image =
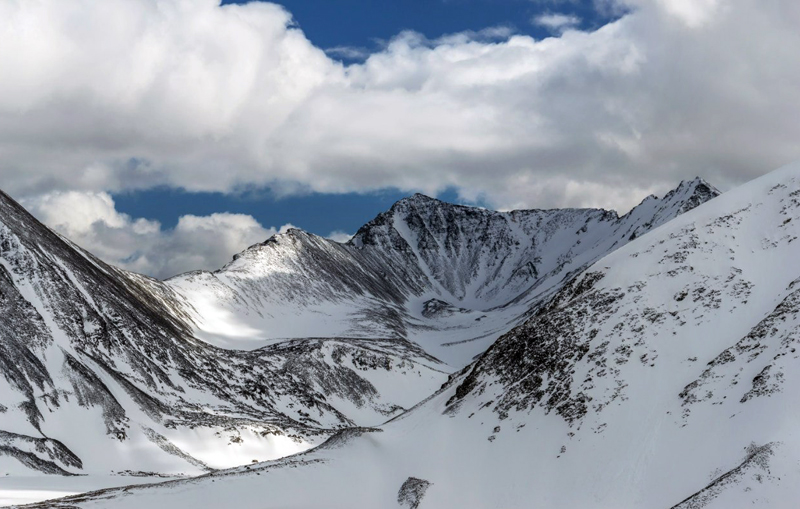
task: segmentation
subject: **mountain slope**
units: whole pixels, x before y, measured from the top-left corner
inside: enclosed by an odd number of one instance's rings
[[[163,282],[110,267],[41,225],[6,195],[0,195],[0,321],[2,378],[0,382],[0,466],[10,473],[36,472],[65,474],[123,472],[190,474],[282,456],[309,448],[340,428],[379,424],[416,404],[440,386],[452,370],[430,354],[446,353],[452,366],[461,367],[563,284],[565,277],[610,250],[718,193],[700,179],[685,183],[662,199],[650,198],[623,217],[601,210],[568,210],[497,212],[451,205],[419,195],[401,201],[360,230],[349,244],[337,244],[295,229],[239,253],[228,266],[214,273],[192,273]],[[244,344],[234,338],[271,338],[241,350],[219,348]]]
[[[631,240],[720,193],[700,178],[682,184],[661,199],[650,197],[623,217],[613,212],[597,209],[524,210],[505,213],[454,205],[420,195],[401,200],[361,228],[349,243],[339,244],[295,229],[247,249],[220,271],[190,273],[166,281],[172,291],[184,298],[186,314],[192,317],[197,336],[213,344],[228,347],[250,348],[277,339],[312,336],[399,337],[420,344],[427,352],[460,369],[516,323],[545,296],[557,289],[571,274]]]
[[[381,422],[417,402],[447,378],[440,363],[412,344],[401,340],[331,338],[268,346],[249,352],[224,350],[197,340],[192,333],[180,296],[160,282],[110,267],[43,226],[10,198],[0,192],[0,432],[0,468],[7,473],[71,474],[140,471],[163,473],[192,473],[281,456],[310,447],[341,427]]]
[[[297,456],[183,482],[105,492],[47,505],[51,507],[212,507],[221,501],[236,499],[238,507],[439,507],[793,507],[800,498],[800,435],[796,425],[800,416],[799,366],[800,313],[800,163],[776,171],[693,210],[602,258],[548,299],[526,323],[500,338],[486,353],[425,402],[378,429],[348,430],[321,447]]]

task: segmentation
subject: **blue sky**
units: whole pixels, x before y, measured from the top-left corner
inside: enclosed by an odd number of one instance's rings
[[[132,216],[158,220],[166,228],[172,228],[177,224],[179,217],[188,214],[203,216],[224,211],[233,213],[253,215],[262,225],[279,227],[287,223],[312,233],[324,236],[334,232],[355,233],[358,228],[381,212],[389,209],[394,202],[408,195],[393,188],[372,193],[311,194],[278,198],[268,191],[239,194],[208,193],[204,192],[194,193],[168,188],[156,189],[114,195],[117,210]],[[458,196],[452,189],[438,195],[439,200],[460,203]],[[474,202],[469,204],[482,205]]]
[[[405,30],[412,30],[432,39],[448,34],[469,31],[478,31],[491,27],[509,27],[515,32],[541,38],[553,35],[548,29],[531,22],[535,17],[543,14],[558,13],[577,16],[581,20],[579,27],[586,28],[596,27],[608,21],[609,17],[598,13],[592,0],[565,1],[531,0],[288,0],[280,3],[292,13],[297,24],[314,44],[322,48],[350,47],[371,50],[379,49],[380,45]],[[249,2],[224,0],[221,4]]]
[[[389,40],[405,30],[412,30],[432,39],[457,32],[478,31],[493,27],[507,27],[513,32],[541,38],[553,35],[552,31],[533,22],[535,16],[558,13],[574,16],[580,19],[579,28],[592,28],[607,22],[609,18],[596,12],[592,2],[536,2],[528,0],[289,0],[279,3],[292,13],[295,21],[312,43],[321,48],[352,48],[365,51],[377,51]],[[409,193],[390,188],[376,192],[335,194],[315,193],[278,198],[267,188],[244,194],[206,193],[192,193],[173,188],[162,188],[113,194],[118,211],[137,217],[159,220],[165,228],[174,227],[179,217],[186,214],[203,215],[224,211],[252,215],[264,226],[278,226],[289,223],[318,235],[326,235],[335,231],[353,233],[363,224]],[[463,201],[452,188],[437,194],[438,198],[446,201],[483,206],[488,205],[481,200]],[[331,52],[331,56],[347,63],[356,60],[341,52]],[[249,2],[223,1],[223,4]]]

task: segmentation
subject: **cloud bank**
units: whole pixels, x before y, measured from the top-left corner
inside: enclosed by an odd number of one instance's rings
[[[51,192],[22,202],[23,205],[42,221],[102,259],[119,267],[165,279],[188,270],[216,270],[231,260],[232,255],[251,245],[262,242],[276,233],[282,233],[293,225],[287,224],[279,228],[264,228],[251,216],[242,214],[218,213],[207,216],[183,215],[173,229],[164,229],[159,222],[140,218],[134,219],[117,211],[112,197],[104,192]]]
[[[0,187],[18,197],[85,195],[87,209],[101,210],[104,193],[166,185],[192,190],[232,192],[265,185],[282,194],[301,192],[364,192],[390,187],[433,194],[448,187],[498,208],[569,206],[631,207],[648,193],[661,193],[682,179],[702,175],[723,189],[800,157],[800,98],[799,83],[800,3],[790,0],[603,0],[605,7],[626,12],[619,20],[591,31],[573,29],[540,41],[499,28],[429,40],[413,32],[402,33],[361,63],[344,65],[313,45],[293,23],[289,12],[269,2],[219,6],[217,0],[0,0]],[[154,227],[146,221],[117,217],[111,206],[102,224],[126,224],[127,235],[177,239],[183,226],[170,233],[138,233]],[[236,222],[235,231],[266,229],[222,214],[214,220]],[[169,273],[168,262],[153,262],[159,274]]]

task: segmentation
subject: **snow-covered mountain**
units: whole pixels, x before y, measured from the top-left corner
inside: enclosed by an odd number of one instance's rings
[[[341,244],[294,229],[247,249],[220,271],[189,273],[166,281],[171,291],[181,296],[199,338],[222,347],[252,348],[276,339],[320,336],[406,338],[455,368],[461,368],[486,349],[496,338],[524,319],[529,310],[546,295],[558,289],[570,275],[622,245],[720,193],[700,178],[682,184],[661,199],[651,196],[621,218],[614,211],[588,209],[522,210],[504,213],[450,204],[418,194],[400,201],[360,229],[349,243]]]
[[[219,271],[189,273],[164,282],[110,267],[38,222],[8,196],[0,194],[0,456],[0,473],[25,474],[190,475],[282,457],[314,447],[341,430],[380,425],[427,398],[501,335],[528,318],[586,266],[637,237],[719,194],[712,186],[698,179],[683,184],[660,200],[652,196],[624,216],[598,209],[532,210],[503,213],[453,205],[419,195],[404,199],[360,229],[350,242],[342,245],[295,229],[245,250]]]
[[[235,500],[237,507],[331,508],[596,507],[620,508],[795,507],[800,497],[800,390],[800,351],[800,163],[769,174],[686,213],[596,261],[548,296],[524,323],[501,337],[488,351],[415,408],[378,427],[345,429],[315,449],[285,459],[224,471],[187,481],[105,491],[45,505],[49,507],[113,508],[212,507]]]
[[[194,338],[179,295],[160,282],[110,267],[43,226],[6,195],[0,194],[0,463],[0,472],[22,474],[32,471],[53,474],[141,471],[163,473],[194,473],[282,456],[313,446],[338,428],[379,423],[418,402],[447,379],[447,368],[413,344],[400,338],[380,339],[327,338],[285,342],[249,351],[224,350]]]

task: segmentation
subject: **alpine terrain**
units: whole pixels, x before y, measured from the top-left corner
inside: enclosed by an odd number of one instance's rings
[[[800,498],[800,441],[796,429],[799,392],[792,390],[800,316],[800,164],[777,171],[723,195],[701,179],[683,183],[662,198],[649,197],[624,216],[600,209],[525,210],[504,213],[453,205],[417,194],[398,202],[341,244],[294,229],[246,249],[219,271],[187,273],[162,281],[112,268],[38,222],[7,196],[0,195],[0,472],[48,480],[71,475],[106,476],[97,486],[129,485],[161,476],[178,477],[165,482],[109,489],[41,503],[38,507],[298,507],[385,508],[408,507],[782,507]]]

